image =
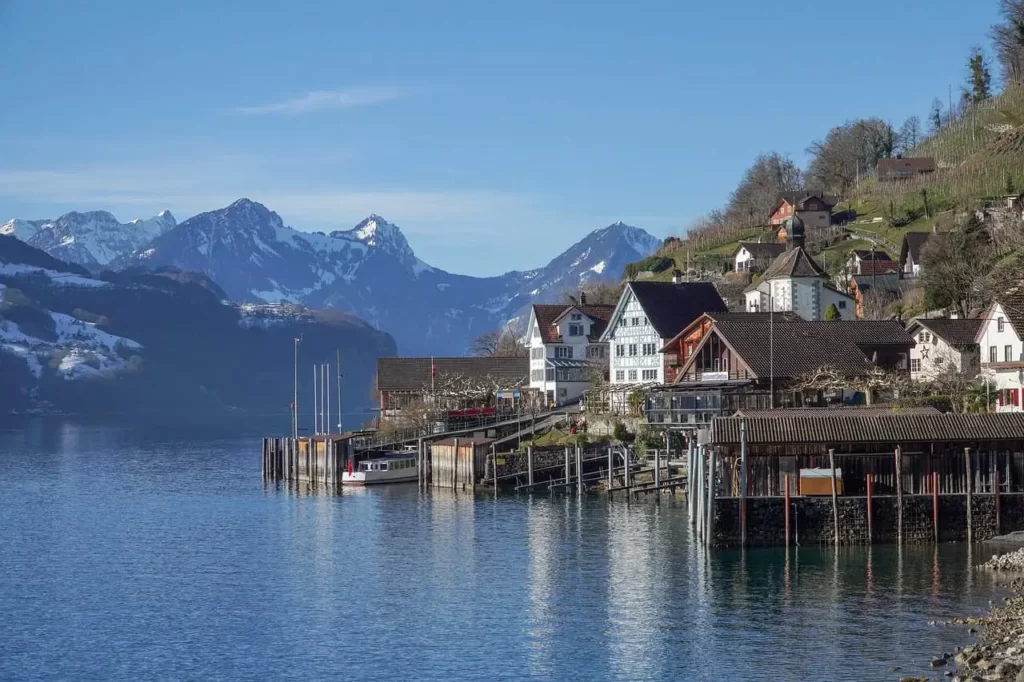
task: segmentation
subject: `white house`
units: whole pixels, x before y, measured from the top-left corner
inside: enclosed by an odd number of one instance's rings
[[[600,340],[609,346],[609,382],[613,387],[665,382],[665,357],[661,350],[672,338],[705,312],[727,312],[727,306],[711,283],[706,282],[684,283],[644,281],[627,283]]]
[[[831,285],[827,274],[803,248],[804,237],[803,224],[799,217],[792,216],[786,221],[787,241],[787,250],[778,257],[758,280],[744,290],[745,307],[748,312],[794,312],[807,321],[823,320],[830,305],[835,304],[842,319],[853,319],[855,315],[855,298]]]
[[[585,295],[581,293],[579,305],[555,304],[536,304],[532,306],[528,327],[528,344],[530,352],[530,388],[540,391],[545,397],[545,403],[559,405],[578,400],[592,382],[592,369],[603,371],[607,364],[606,344],[598,342],[614,310],[614,305],[587,305]]]
[[[909,232],[905,234],[902,244],[899,265],[900,272],[904,278],[912,278],[919,277],[921,273],[921,254],[924,246],[930,238],[931,233],[923,232]]]
[[[736,272],[760,272],[766,269],[774,260],[786,250],[785,244],[774,242],[740,242],[734,253],[734,268]]]
[[[1020,412],[1024,403],[1024,345],[1024,287],[1017,287],[1000,296],[989,307],[983,317],[975,338],[980,347],[981,357],[981,373],[993,391],[997,392],[997,412]]]
[[[971,377],[976,376],[979,371],[980,357],[976,336],[983,323],[981,319],[918,318],[912,321],[907,328],[908,333],[914,338],[916,345],[910,350],[910,361],[911,379],[916,380],[927,380],[948,371],[963,373]]]

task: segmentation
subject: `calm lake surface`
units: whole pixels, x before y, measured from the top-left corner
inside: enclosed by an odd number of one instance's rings
[[[932,655],[969,641],[963,628],[929,626],[927,621],[980,613],[999,591],[988,576],[969,569],[983,557],[959,544],[913,549],[834,550],[827,548],[714,553],[709,557],[692,543],[684,502],[636,503],[542,495],[497,498],[419,492],[415,485],[325,494],[302,494],[260,482],[260,432],[287,430],[287,424],[223,424],[216,428],[121,428],[35,419],[0,430],[0,679],[140,680],[145,679],[334,679],[785,680],[828,679],[889,680],[923,670]]]

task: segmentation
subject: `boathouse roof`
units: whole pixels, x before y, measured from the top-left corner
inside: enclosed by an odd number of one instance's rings
[[[420,391],[431,388],[432,366],[436,371],[436,377],[455,376],[471,379],[487,379],[500,383],[504,382],[509,385],[502,387],[509,389],[518,388],[528,381],[530,360],[526,357],[469,357],[447,358],[408,358],[391,357],[377,359],[377,390],[382,391]]]
[[[731,418],[761,418],[766,417],[775,418],[798,417],[873,417],[889,415],[936,415],[943,414],[933,406],[856,405],[846,405],[830,407],[809,407],[738,410]]]
[[[1001,413],[997,414],[884,415],[876,416],[787,417],[717,418],[712,420],[709,443],[713,445],[740,444],[740,426],[745,422],[748,444],[778,445],[795,444],[839,444],[878,443],[895,444],[956,441],[968,443],[983,441],[1024,441],[1024,413]]]

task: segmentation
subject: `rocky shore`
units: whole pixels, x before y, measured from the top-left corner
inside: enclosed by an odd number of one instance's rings
[[[931,667],[941,671],[944,678],[964,682],[987,681],[1010,682],[1024,682],[1024,548],[1020,548],[1001,555],[995,555],[981,567],[987,570],[1021,574],[1009,583],[1014,596],[1007,597],[1002,604],[993,604],[991,612],[985,617],[953,619],[950,624],[966,624],[971,626],[968,631],[972,634],[979,632],[979,641],[957,651],[954,655],[944,654],[931,661]],[[901,682],[924,682],[930,678],[901,678]]]

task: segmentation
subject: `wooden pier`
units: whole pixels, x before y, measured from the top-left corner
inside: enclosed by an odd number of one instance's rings
[[[302,439],[265,437],[262,441],[262,471],[263,479],[269,481],[293,481],[330,486],[340,486],[350,458],[354,455],[351,450],[350,436],[326,436],[303,437]]]

